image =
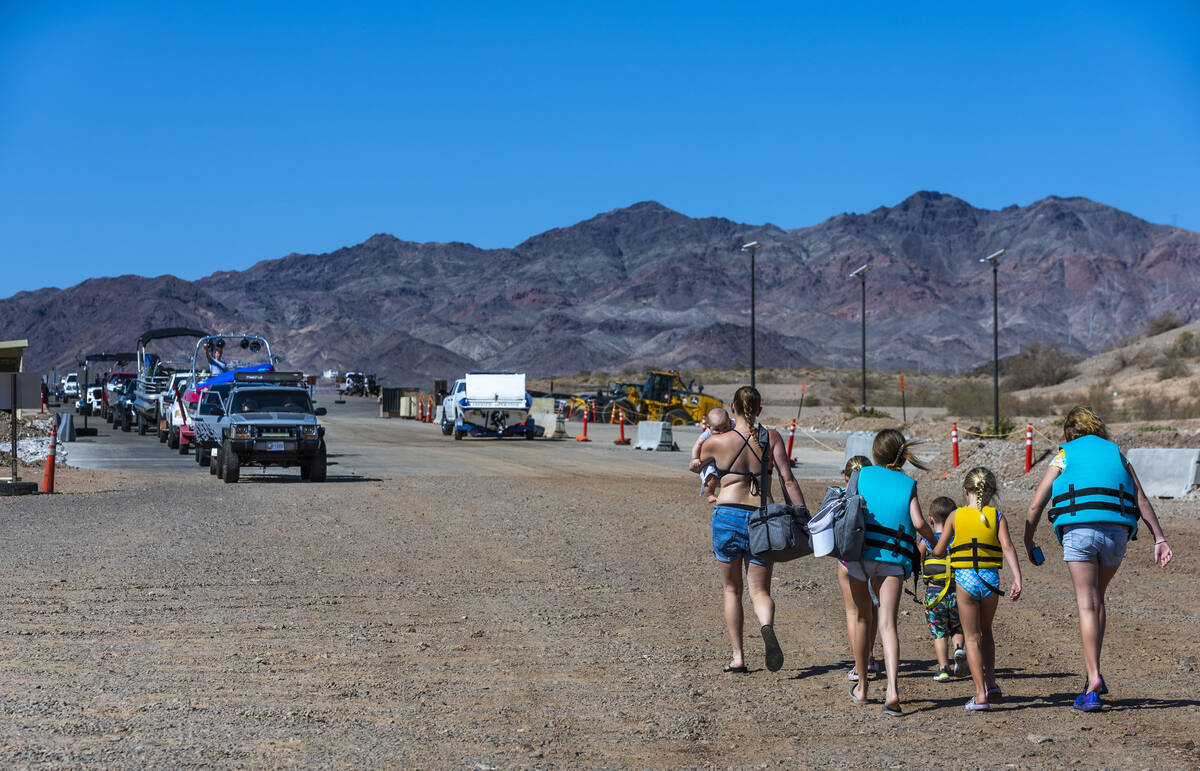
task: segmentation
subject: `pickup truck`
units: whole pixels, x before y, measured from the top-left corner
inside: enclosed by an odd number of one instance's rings
[[[327,414],[324,407],[314,409],[301,373],[259,372],[238,372],[224,403],[216,409],[215,429],[220,439],[216,457],[217,475],[227,483],[237,483],[243,466],[260,466],[299,467],[301,479],[323,483],[326,478],[327,456],[324,427],[318,424],[317,417]]]
[[[529,413],[532,401],[525,388],[525,375],[521,373],[470,372],[462,379],[457,380],[443,401],[441,429],[444,435],[453,435],[457,441],[466,436],[500,437],[522,435],[527,439],[533,439],[537,432]]]

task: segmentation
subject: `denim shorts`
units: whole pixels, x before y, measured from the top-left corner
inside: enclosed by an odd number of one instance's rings
[[[1062,544],[1064,553],[1064,561],[1097,561],[1101,567],[1115,567],[1121,564],[1125,555],[1130,532],[1128,528],[1122,525],[1111,523],[1085,524],[1069,526],[1063,530]]]
[[[758,507],[742,507],[730,505],[718,505],[713,509],[712,522],[712,542],[714,554],[720,562],[727,563],[743,558],[752,564],[761,565],[767,564],[751,556],[748,537],[748,518]]]

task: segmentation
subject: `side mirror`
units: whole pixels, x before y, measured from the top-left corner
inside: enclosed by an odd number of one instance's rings
[[[323,407],[317,407],[314,411],[313,415],[318,416],[323,416],[327,414],[327,409]]]

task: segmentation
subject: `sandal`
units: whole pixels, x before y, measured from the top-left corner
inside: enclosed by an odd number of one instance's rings
[[[784,658],[783,653],[773,629],[773,625],[769,624],[761,626],[761,633],[765,648],[765,658],[767,669],[772,672],[778,671],[782,667]]]
[[[725,666],[723,670],[724,673],[733,674],[747,674],[750,672],[744,664],[743,665],[736,667]]]
[[[976,703],[975,698],[971,697],[964,707],[968,711],[978,711],[991,709],[990,703],[986,703],[982,704]]]
[[[866,704],[868,700],[864,699],[860,700],[855,694],[856,686],[852,686],[849,691],[849,695],[852,701],[857,705],[861,705]]]
[[[896,717],[900,717],[904,715],[900,708],[900,704],[897,702],[894,706],[890,706],[885,702],[882,707],[882,713],[889,716]]]

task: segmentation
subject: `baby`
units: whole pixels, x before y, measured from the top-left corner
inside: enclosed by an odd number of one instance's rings
[[[727,432],[732,426],[729,414],[725,408],[718,407],[710,410],[707,414],[708,428],[701,433],[693,446],[689,470],[701,474],[701,494],[707,494],[709,503],[715,503],[717,488],[719,484],[715,463],[711,462],[702,467],[700,459],[703,443],[712,435]]]

